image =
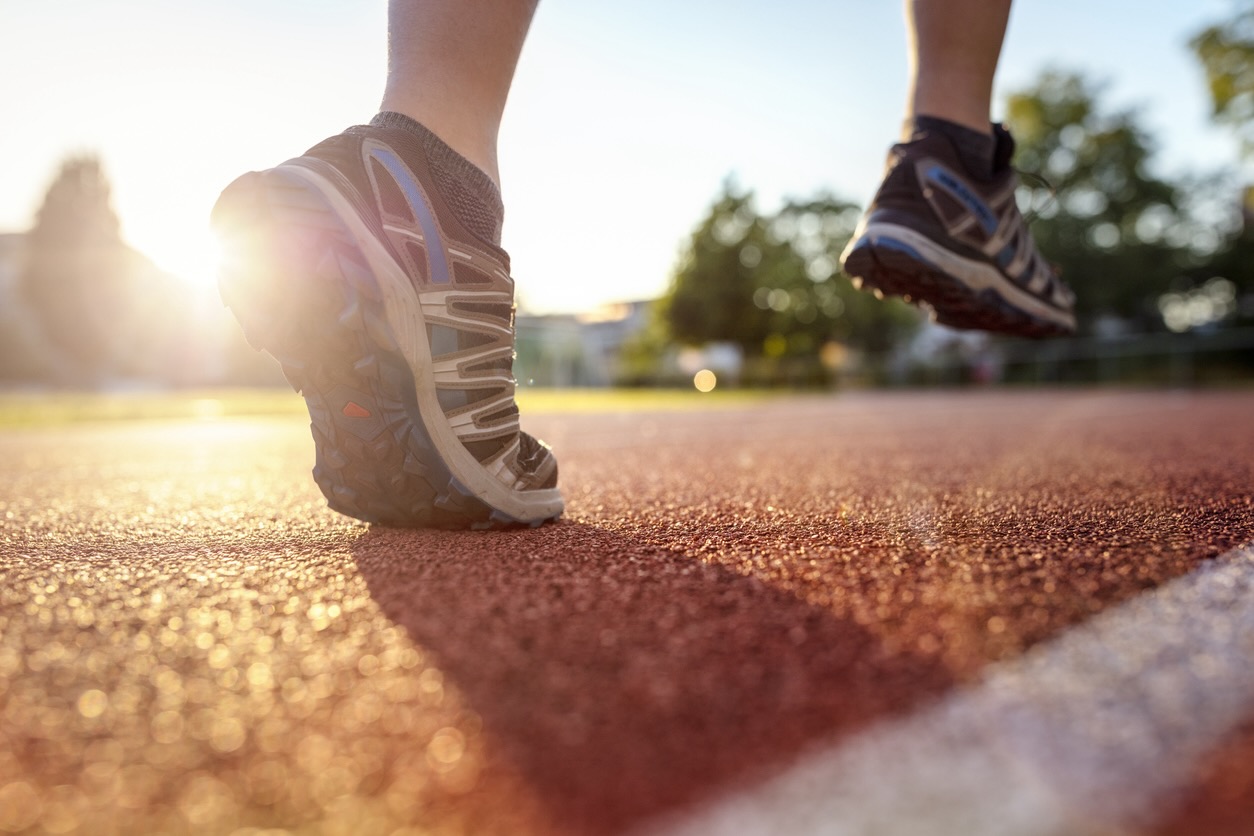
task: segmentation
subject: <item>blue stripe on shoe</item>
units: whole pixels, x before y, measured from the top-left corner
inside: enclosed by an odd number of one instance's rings
[[[996,262],[1003,272],[1007,272],[1006,271],[1016,255],[1016,248],[1013,244],[1008,244],[1000,250],[996,257]]]
[[[384,165],[404,194],[423,231],[430,267],[430,282],[437,284],[446,284],[450,282],[449,270],[442,240],[434,217],[422,191],[394,152],[385,148],[372,148],[369,155]]]
[[[986,233],[991,236],[997,230],[999,223],[997,214],[962,179],[940,164],[934,163],[924,171],[924,179],[940,187],[965,206],[976,218]]]
[[[932,264],[931,260],[924,257],[918,250],[906,243],[890,237],[876,237],[873,242],[874,246],[880,247],[901,252],[909,256],[922,263],[930,265]]]

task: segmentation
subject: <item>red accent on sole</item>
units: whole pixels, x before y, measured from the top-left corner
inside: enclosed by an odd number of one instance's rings
[[[349,401],[342,409],[342,414],[351,418],[367,418],[371,417],[371,413],[366,409],[355,402]]]

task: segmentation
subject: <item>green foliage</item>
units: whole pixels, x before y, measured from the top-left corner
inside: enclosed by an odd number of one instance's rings
[[[793,331],[800,325],[813,337],[810,349],[831,342],[874,356],[884,355],[895,345],[912,334],[922,321],[918,310],[896,299],[882,300],[855,288],[839,270],[839,257],[854,231],[861,212],[859,207],[824,194],[807,201],[796,201],[786,204],[770,222],[774,236],[787,243],[804,265],[804,274],[791,276],[790,305],[775,322],[778,334]],[[755,305],[775,308],[770,290],[764,294],[759,289],[754,296]]]
[[[715,341],[735,342],[748,354],[760,353],[763,341],[771,332],[771,315],[752,304],[753,293],[763,283],[773,286],[802,269],[797,258],[786,245],[768,237],[766,221],[757,214],[751,192],[740,191],[728,180],[706,216],[693,233],[663,307],[663,314],[673,337],[680,343],[694,345]]]
[[[1040,174],[1049,185],[1025,177],[1024,198],[1037,214],[1032,230],[1044,254],[1062,269],[1063,277],[1077,293],[1077,314],[1082,324],[1104,314],[1140,321],[1145,328],[1160,325],[1155,301],[1194,260],[1189,220],[1180,212],[1181,197],[1175,186],[1154,176],[1147,168],[1153,148],[1134,111],[1107,112],[1101,108],[1099,88],[1077,75],[1052,72],[1044,74],[1034,88],[1010,96],[1007,116],[1019,146],[1015,162],[1021,170]]]
[[[1237,4],[1237,9],[1231,17],[1198,33],[1189,43],[1205,70],[1214,118],[1218,121],[1233,128],[1241,139],[1244,155],[1254,157],[1254,3],[1246,0]]]
[[[820,358],[834,344],[879,356],[918,325],[918,313],[899,302],[883,302],[854,289],[838,272],[839,254],[855,229],[859,208],[828,195],[788,203],[772,216],[758,213],[752,195],[728,181],[690,238],[661,309],[661,320],[672,339],[691,346],[720,341],[735,343],[745,356],[747,379],[765,382],[786,378],[793,382],[820,383],[829,375]]]

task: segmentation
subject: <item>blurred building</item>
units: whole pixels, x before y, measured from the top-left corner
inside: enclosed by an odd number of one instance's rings
[[[24,257],[25,233],[0,233],[0,380],[12,380],[27,383],[39,381],[60,373],[55,359],[43,351],[44,340],[21,294],[19,280]]]
[[[21,251],[25,237],[24,233],[0,233],[0,311],[7,310],[13,302],[20,265]]]
[[[519,313],[516,318],[517,336],[515,374],[520,385],[567,387],[572,386],[602,387],[612,385],[619,377],[619,356],[624,344],[646,327],[651,299],[605,305],[591,312],[578,314],[535,314]]]

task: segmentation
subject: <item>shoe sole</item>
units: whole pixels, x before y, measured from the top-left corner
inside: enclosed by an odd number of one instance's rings
[[[251,346],[275,356],[289,382],[306,399],[317,453],[312,475],[333,510],[371,523],[455,529],[493,529],[540,525],[560,516],[564,507],[557,489],[510,493],[461,445],[438,404],[421,304],[411,283],[339,192],[319,175],[298,165],[287,164],[268,171],[245,174],[226,188],[213,211],[212,222],[225,247],[219,286],[223,300],[238,319]]]
[[[981,330],[1038,338],[1066,335],[1075,331],[1074,315],[1058,309],[1014,284],[990,265],[962,257],[945,249],[914,230],[894,224],[872,224],[855,237],[843,257],[843,268],[859,287],[928,304],[934,310],[936,322],[955,328]]]

